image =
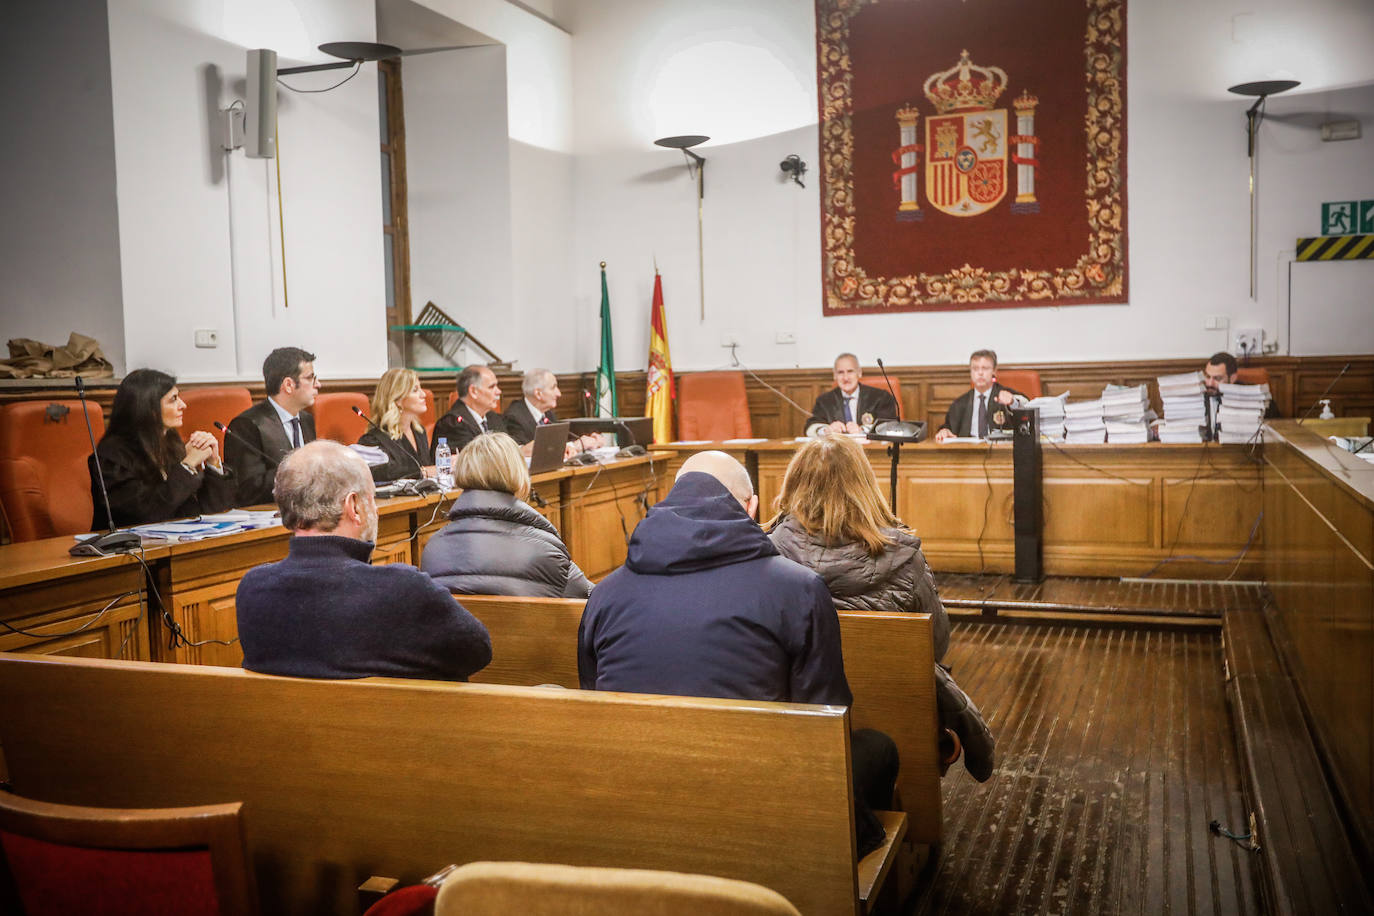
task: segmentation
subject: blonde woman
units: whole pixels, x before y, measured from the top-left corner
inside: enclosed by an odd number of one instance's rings
[[[994,741],[978,710],[939,663],[949,646],[949,623],[918,538],[892,515],[862,447],[846,436],[830,436],[810,440],[800,447],[786,471],[778,503],[778,513],[768,524],[772,541],[781,554],[817,572],[826,583],[837,609],[929,613],[932,619],[936,665],[937,697],[942,729],[952,729],[963,744],[965,768],[982,782],[992,773]]]
[[[379,448],[388,455],[387,463],[370,468],[376,482],[422,477],[435,477],[435,467],[424,465],[430,454],[427,436],[421,419],[426,409],[426,397],[416,372],[408,368],[389,369],[380,378],[370,405],[370,417],[385,435],[370,427],[359,440],[359,444]]]
[[[540,597],[588,597],[593,586],[572,560],[555,527],[526,503],[531,491],[530,476],[515,441],[505,433],[484,433],[471,440],[454,458],[455,485],[463,490],[449,514],[450,523],[430,540],[423,551],[421,569],[455,593]]]

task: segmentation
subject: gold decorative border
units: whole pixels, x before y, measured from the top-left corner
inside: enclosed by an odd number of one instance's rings
[[[855,221],[853,185],[852,68],[848,45],[849,22],[863,7],[881,0],[817,0],[817,27],[822,178],[822,223],[824,314],[838,314],[1120,302],[1126,300],[1126,255],[1124,157],[1125,0],[1085,0],[1088,12],[1084,43],[1086,98],[1084,119],[1088,151],[1085,198],[1090,234],[1086,251],[1070,266],[1048,270],[1018,269],[996,271],[967,264],[943,274],[921,273],[895,277],[870,277],[856,262],[853,247]]]

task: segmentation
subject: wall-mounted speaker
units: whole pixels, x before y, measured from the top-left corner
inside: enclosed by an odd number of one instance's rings
[[[275,158],[277,100],[276,89],[277,67],[277,53],[269,49],[256,49],[247,51],[247,92],[245,118],[244,145],[246,155],[251,158]]]

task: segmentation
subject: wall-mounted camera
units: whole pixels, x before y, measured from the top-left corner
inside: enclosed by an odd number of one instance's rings
[[[796,154],[791,154],[778,165],[785,176],[790,176],[793,181],[800,186],[804,187],[801,177],[804,175],[807,169],[806,163]]]

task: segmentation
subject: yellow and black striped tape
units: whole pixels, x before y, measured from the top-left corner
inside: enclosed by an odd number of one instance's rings
[[[1297,239],[1297,261],[1374,259],[1374,234],[1330,236]]]

